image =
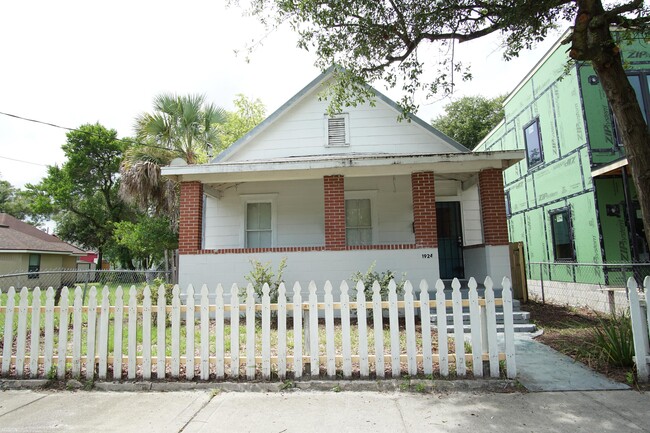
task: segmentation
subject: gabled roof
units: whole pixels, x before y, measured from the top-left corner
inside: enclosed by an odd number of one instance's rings
[[[288,111],[295,106],[313,91],[332,77],[335,71],[335,67],[331,66],[312,81],[258,125],[210,161],[213,163],[223,162],[227,160],[249,142],[281,117]],[[407,114],[408,119],[445,142],[453,148],[461,152],[470,152],[470,150],[446,135],[415,115]],[[371,86],[366,84],[366,87],[379,99],[395,110],[397,116],[403,112],[397,103]]]
[[[5,213],[0,213],[0,252],[24,251],[50,253],[59,253],[69,255],[86,255],[84,251],[72,245],[61,240],[55,236],[46,233],[33,226]]]

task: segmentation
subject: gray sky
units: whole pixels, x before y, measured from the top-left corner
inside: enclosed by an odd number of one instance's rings
[[[97,122],[117,130],[120,137],[132,135],[132,121],[138,113],[150,110],[154,96],[163,92],[205,94],[208,101],[232,110],[232,100],[240,93],[264,101],[268,115],[319,74],[312,54],[296,48],[296,37],[287,28],[269,35],[246,62],[243,55],[235,56],[235,50],[243,50],[247,44],[263,37],[266,32],[255,19],[242,16],[241,8],[225,8],[223,0],[152,1],[148,0],[128,1],[35,0],[31,1],[5,1],[0,6],[0,38],[2,42],[0,76],[0,111],[68,127]],[[65,141],[66,131],[0,115],[0,177],[21,188],[27,182],[36,183],[46,174],[46,166],[64,162],[60,147]],[[467,83],[458,83],[454,98],[478,93],[491,97],[512,90],[560,35],[558,31],[532,51],[524,53],[514,61],[504,63],[497,36],[461,45],[456,51],[457,57],[471,62],[474,79]],[[448,100],[423,101],[418,115],[427,121],[439,113]],[[380,83],[371,83],[392,98],[400,99],[400,92],[385,89]]]

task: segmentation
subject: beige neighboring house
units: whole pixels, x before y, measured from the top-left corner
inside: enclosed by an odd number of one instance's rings
[[[0,213],[0,276],[10,274],[25,273],[25,275],[0,279],[0,288],[5,289],[10,285],[17,287],[25,286],[30,287],[47,287],[52,286],[57,288],[64,284],[74,283],[75,273],[68,274],[65,278],[60,274],[41,274],[40,272],[49,270],[76,269],[78,257],[85,256],[86,252],[12,216],[4,213]]]

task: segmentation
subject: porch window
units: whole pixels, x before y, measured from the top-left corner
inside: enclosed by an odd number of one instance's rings
[[[345,199],[346,231],[346,244],[350,246],[365,245],[372,245],[372,220],[371,199]]]
[[[245,246],[248,248],[267,248],[272,247],[272,203],[268,202],[257,202],[253,203],[247,203],[246,212],[246,242]]]
[[[573,242],[573,231],[571,221],[571,214],[570,209],[566,208],[565,209],[555,210],[550,213],[552,237],[553,243],[553,252],[555,261],[575,261],[575,252]]]
[[[326,133],[327,139],[326,146],[338,147],[350,145],[349,132],[349,117],[347,113],[344,113],[332,116],[325,115],[326,127]]]
[[[544,161],[543,157],[542,142],[539,127],[539,118],[537,118],[524,127],[524,137],[527,155],[528,167],[531,168],[540,164]]]
[[[32,279],[39,278],[40,265],[41,259],[40,254],[30,254],[29,256],[28,273],[29,273],[28,278]]]

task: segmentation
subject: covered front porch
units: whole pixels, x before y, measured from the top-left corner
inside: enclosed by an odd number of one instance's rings
[[[179,281],[181,286],[246,284],[245,276],[252,270],[250,259],[272,263],[274,268],[285,257],[287,265],[283,279],[291,286],[296,280],[304,284],[313,280],[320,286],[327,280],[349,280],[355,272],[365,273],[372,264],[379,273],[389,270],[412,281],[428,280],[433,285],[438,278],[446,279],[475,277],[479,282],[489,275],[498,283],[510,273],[505,205],[501,172],[507,166],[520,158],[519,151],[463,154],[333,157],[306,158],[168,167],[163,174],[175,176],[181,183],[180,246]]]

